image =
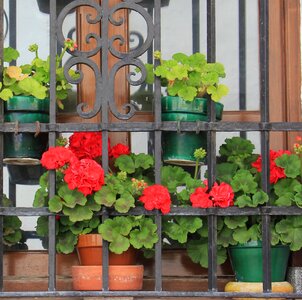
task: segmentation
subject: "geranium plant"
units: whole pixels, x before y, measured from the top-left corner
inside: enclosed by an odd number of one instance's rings
[[[34,53],[34,58],[30,63],[18,66],[4,66],[3,71],[3,80],[0,84],[0,99],[6,101],[14,96],[23,95],[30,95],[40,99],[44,99],[49,97],[50,77],[50,58],[45,59],[41,59],[38,54],[38,44],[34,44],[29,46],[28,50]],[[63,57],[67,50],[73,51],[77,48],[77,44],[72,39],[66,39],[64,43],[64,47],[60,55],[56,55],[56,97],[57,103],[60,108],[64,108],[62,101],[67,98],[68,92],[72,87],[65,78],[64,71],[64,67],[61,65]],[[4,54],[3,61],[8,63],[19,58],[20,54],[17,50],[11,47],[6,47],[4,50]],[[74,70],[70,69],[68,74],[75,79],[79,76]]]
[[[296,145],[295,149],[297,153],[293,153],[286,150],[270,151],[270,190],[267,195],[261,188],[261,163],[262,157],[258,154],[253,154],[254,146],[250,141],[237,137],[233,137],[225,142],[220,148],[220,162],[217,166],[217,179],[222,180],[230,184],[234,190],[235,196],[234,204],[240,208],[247,207],[255,207],[263,205],[274,206],[301,206],[302,202],[301,168],[300,146]],[[261,229],[261,217],[257,216],[233,216],[221,218],[220,223],[221,223],[218,234],[218,244],[226,249],[230,245],[242,244],[251,241],[262,240]],[[276,245],[280,243],[288,245],[293,252],[302,248],[302,238],[301,234],[302,226],[302,216],[271,216],[271,244]]]
[[[111,148],[110,142],[108,152],[112,162],[113,169],[105,176],[100,160],[102,153],[102,136],[100,132],[82,132],[73,134],[69,139],[69,145],[51,148],[43,154],[41,162],[44,167],[50,170],[56,170],[56,195],[48,200],[48,173],[44,174],[40,180],[41,187],[35,194],[34,207],[48,206],[50,211],[58,214],[57,219],[57,251],[65,253],[72,252],[77,242],[77,235],[99,230],[105,240],[110,242],[110,251],[120,253],[128,249],[130,244],[134,247],[151,249],[158,239],[156,232],[157,228],[151,217],[143,216],[120,216],[107,219],[102,225],[98,213],[103,206],[121,213],[126,213],[133,207],[145,204],[148,210],[151,206],[147,193],[152,184],[150,180],[154,176],[152,170],[154,161],[151,156],[144,154],[132,154],[125,145],[118,144]],[[37,233],[42,236],[48,235],[47,218],[39,217],[37,227]],[[171,199],[167,191],[162,201],[155,201],[152,207],[166,211]],[[160,194],[156,200],[161,199]]]
[[[204,54],[199,53],[195,53],[191,55],[187,55],[183,53],[176,53],[172,55],[171,59],[166,60],[162,59],[161,53],[159,51],[155,51],[154,58],[159,61],[159,65],[155,67],[151,64],[146,64],[147,74],[146,82],[151,85],[154,81],[154,75],[160,78],[162,87],[166,87],[168,96],[178,96],[182,98],[186,101],[193,101],[195,97],[201,97],[206,94],[210,95],[211,99],[214,101],[219,101],[224,96],[228,94],[228,88],[226,85],[219,83],[220,79],[225,77],[224,65],[218,62],[214,63],[208,63]]]

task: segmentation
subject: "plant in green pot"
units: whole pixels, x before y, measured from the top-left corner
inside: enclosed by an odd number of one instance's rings
[[[255,208],[261,206],[301,206],[301,192],[302,188],[301,181],[301,161],[298,155],[286,150],[270,151],[270,190],[268,194],[261,189],[261,156],[253,154],[254,146],[250,141],[235,137],[227,140],[220,148],[220,161],[217,166],[217,179],[227,182],[232,186],[235,194],[235,205],[241,208],[248,207]],[[256,215],[250,216],[241,216],[223,217],[221,223],[218,234],[218,243],[228,250],[237,281],[262,282],[262,250],[261,217]],[[302,238],[300,233],[302,228],[302,216],[272,215],[270,219],[271,243],[272,282],[284,281],[290,252],[299,250],[302,246]],[[252,255],[251,259],[247,258],[248,252]]]
[[[0,84],[0,97],[4,102],[4,108],[5,112],[4,117],[5,122],[15,122],[17,131],[17,123],[36,123],[37,129],[36,134],[30,133],[7,133],[4,137],[4,157],[6,163],[12,163],[23,164],[27,162],[32,164],[40,159],[42,154],[47,149],[48,138],[47,134],[39,132],[39,123],[45,123],[49,122],[49,98],[50,76],[50,58],[45,59],[41,59],[38,54],[38,45],[34,44],[29,46],[28,50],[34,53],[34,59],[29,63],[18,66],[12,65],[4,65],[3,72],[3,78]],[[67,50],[72,51],[78,46],[73,40],[67,39],[61,54],[56,56],[56,98],[59,109],[64,107],[62,100],[66,99],[72,87],[65,78],[64,69],[61,65],[63,57]],[[19,58],[20,54],[17,50],[10,47],[4,48],[4,63],[9,63]],[[73,78],[79,77],[74,70],[69,70],[69,75]]]
[[[221,78],[225,78],[225,73],[224,66],[220,63],[208,63],[205,56],[200,53],[195,53],[189,56],[183,53],[175,53],[171,59],[165,60],[161,58],[161,53],[157,51],[154,54],[155,59],[159,61],[159,65],[155,67],[149,64],[146,65],[147,73],[146,83],[151,84],[154,80],[154,75],[160,79],[162,87],[166,88],[167,96],[162,97],[162,121],[192,122],[200,122],[208,120],[208,102],[206,96],[215,102],[216,120],[221,120],[222,117],[223,105],[218,102],[222,97],[228,94],[228,87],[220,82]],[[195,160],[193,154],[195,149],[201,148],[206,148],[206,133],[184,132],[174,132],[164,131],[162,140],[163,148],[163,161],[174,164],[185,165],[194,165]]]

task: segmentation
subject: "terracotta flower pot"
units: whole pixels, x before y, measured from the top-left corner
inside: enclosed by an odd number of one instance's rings
[[[100,234],[87,234],[85,235],[79,235],[78,239],[77,250],[79,261],[81,265],[91,265],[93,266],[102,265],[102,239]],[[125,253],[119,254],[109,253],[109,265],[128,265],[135,264],[136,259],[135,258],[135,251],[131,246]]]
[[[143,282],[143,274],[144,270],[143,265],[118,265],[114,266],[109,266],[109,290],[141,290]],[[72,266],[73,290],[102,290],[102,266]]]

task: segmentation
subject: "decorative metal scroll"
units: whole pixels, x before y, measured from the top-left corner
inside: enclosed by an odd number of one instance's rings
[[[87,111],[87,103],[80,103],[77,107],[78,115],[84,118],[91,118],[101,111],[102,107],[108,106],[115,117],[122,120],[129,120],[136,112],[135,106],[130,103],[125,104],[122,109],[126,111],[126,113],[119,112],[115,104],[114,89],[115,76],[121,68],[126,68],[127,72],[127,80],[130,85],[136,86],[140,85],[145,81],[146,75],[146,70],[144,64],[139,57],[146,52],[152,44],[154,37],[154,27],[153,20],[146,10],[140,4],[141,0],[125,0],[109,8],[109,0],[103,0],[101,5],[92,0],[75,0],[62,9],[57,21],[58,42],[63,46],[65,38],[62,29],[63,22],[68,13],[78,7],[83,6],[87,6],[95,10],[94,17],[89,13],[86,17],[86,22],[90,24],[100,24],[100,28],[107,28],[110,24],[114,26],[121,26],[126,22],[123,18],[115,19],[115,13],[120,10],[134,11],[142,16],[147,26],[147,37],[134,48],[130,48],[128,52],[120,52],[114,45],[118,44],[121,46],[127,42],[123,36],[119,35],[115,35],[109,38],[106,36],[98,36],[94,33],[87,34],[85,41],[88,45],[92,39],[96,45],[93,50],[85,51],[77,50],[71,53],[72,57],[67,62],[64,67],[64,73],[67,79],[71,83],[78,84],[82,82],[84,74],[79,70],[80,77],[76,80],[72,79],[68,74],[68,70],[73,67],[81,64],[85,64],[93,71],[95,78],[95,85],[96,97],[94,102],[94,106],[91,110]],[[110,53],[119,59],[109,71],[108,65],[108,56]],[[99,67],[91,58],[92,56],[98,54],[102,57],[102,63]],[[137,73],[130,72],[128,66],[133,66],[141,71]],[[101,31],[106,33],[106,30]]]

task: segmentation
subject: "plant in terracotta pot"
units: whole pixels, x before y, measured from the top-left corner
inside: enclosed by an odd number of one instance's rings
[[[225,73],[224,66],[220,63],[208,63],[205,55],[198,53],[187,55],[183,53],[174,53],[171,58],[167,60],[162,59],[160,52],[156,51],[154,54],[155,59],[160,63],[155,67],[149,64],[146,65],[147,74],[146,81],[150,85],[154,80],[154,75],[160,79],[162,87],[166,88],[167,96],[162,97],[162,121],[193,122],[198,122],[207,121],[208,102],[206,96],[215,102],[216,119],[220,121],[222,117],[223,105],[218,102],[223,96],[227,95],[228,89],[226,85],[220,83],[221,78],[225,78]],[[195,160],[193,154],[195,149],[202,148],[206,148],[206,133],[202,132],[198,134],[190,132],[181,133],[177,132],[168,132],[164,131],[162,140],[163,148],[163,161],[170,163],[182,165],[194,165]]]
[[[121,144],[108,148],[108,153],[114,161],[113,171],[105,176],[104,171],[99,162],[102,151],[102,136],[100,132],[91,133],[81,132],[72,135],[69,139],[69,145],[51,148],[43,154],[41,161],[45,169],[56,170],[56,195],[48,200],[48,173],[44,174],[40,180],[41,187],[35,194],[34,207],[48,206],[50,211],[58,214],[57,219],[57,229],[56,248],[58,252],[71,253],[78,242],[78,238],[89,233],[98,231],[102,233],[99,213],[102,207],[114,209],[119,213],[127,213],[129,209],[135,206],[135,202],[145,186],[144,179],[153,167],[153,158],[147,155],[130,153],[129,148]],[[156,227],[151,217],[143,216],[128,217],[120,216],[109,220],[113,222],[118,222],[123,234],[127,231],[131,220],[131,240],[136,240],[136,243],[131,243],[135,249],[152,248],[157,240]],[[37,227],[37,233],[43,236],[47,235],[47,218],[39,217]],[[117,255],[128,250],[129,246],[123,246],[121,251],[116,251]],[[115,243],[111,240],[109,248],[112,254]],[[142,278],[142,266],[138,266]],[[104,227],[112,226],[105,222]],[[101,261],[101,253],[97,258]],[[75,289],[80,288],[76,284]],[[127,176],[131,173],[131,178]],[[154,234],[154,239],[150,234]]]
[[[49,122],[49,98],[50,76],[50,58],[44,59],[39,57],[37,43],[29,46],[28,50],[34,54],[34,58],[30,63],[19,65],[4,65],[3,70],[3,77],[0,86],[0,97],[4,102],[4,107],[5,111],[4,118],[5,122],[34,123],[36,122],[45,123]],[[17,133],[19,134],[9,133],[5,134],[4,155],[6,163],[30,164],[37,163],[41,157],[42,153],[46,150],[48,141],[48,135],[43,133],[39,133],[37,128],[37,134],[27,133]],[[62,109],[64,106],[62,100],[66,99],[72,87],[64,76],[64,67],[60,65],[66,51],[74,51],[77,46],[73,40],[67,39],[64,44],[64,47],[61,54],[56,56],[56,98],[58,107]],[[10,47],[4,48],[4,63],[9,63],[19,58],[20,54],[17,50]],[[68,71],[70,77],[75,79],[79,76],[73,69]]]

